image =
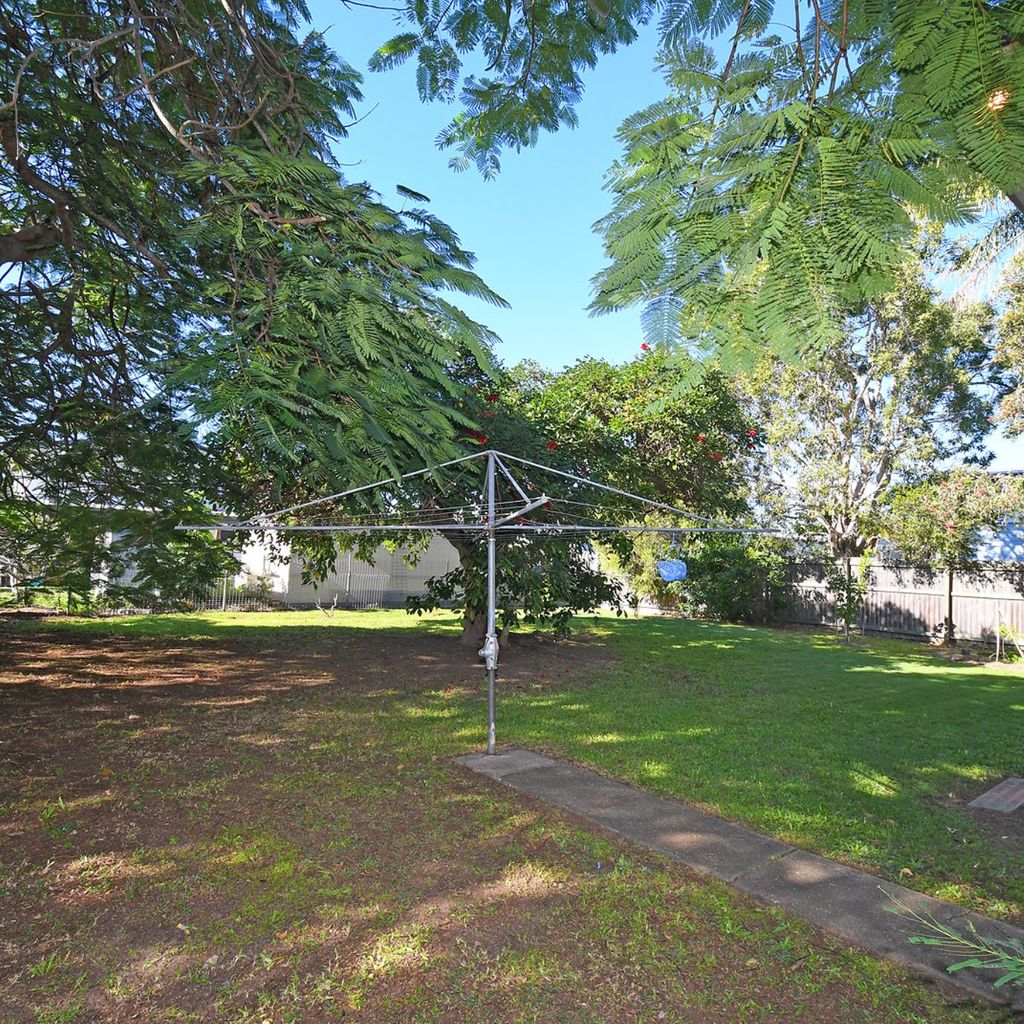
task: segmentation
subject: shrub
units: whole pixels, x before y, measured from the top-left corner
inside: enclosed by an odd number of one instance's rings
[[[631,587],[639,594],[664,608],[677,609],[687,615],[742,623],[775,621],[788,602],[786,569],[790,546],[780,539],[759,536],[745,537],[734,534],[686,534],[674,553],[688,563],[688,576],[684,582],[667,584],[659,578],[655,563],[670,552],[663,535],[649,534],[636,541],[629,556],[618,561]]]

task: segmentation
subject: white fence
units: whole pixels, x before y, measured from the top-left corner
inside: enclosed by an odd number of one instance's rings
[[[871,563],[868,568],[867,592],[856,625],[866,631],[925,637],[941,637],[946,611],[946,574],[942,570]],[[999,618],[1018,634],[1024,634],[1024,565],[1017,563],[989,563],[953,573],[953,618],[956,636],[961,639],[992,640]],[[802,563],[790,566],[788,584],[790,603],[786,617],[789,622],[808,624],[834,624],[836,620],[834,597],[828,589],[824,564]],[[859,560],[852,559],[852,574],[856,578],[860,570]]]
[[[225,577],[217,580],[208,587],[189,596],[187,603],[190,608],[196,610],[249,611],[270,610],[281,606],[281,601],[271,592],[252,585],[240,584],[235,577]]]

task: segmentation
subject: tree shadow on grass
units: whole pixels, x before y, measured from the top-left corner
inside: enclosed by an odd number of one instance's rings
[[[336,1020],[351,1016],[384,1021],[627,1021],[669,1019],[733,1022],[764,1007],[795,1021],[980,1022],[990,1018],[981,1010],[950,1010],[899,972],[839,947],[835,942],[613,838],[588,831],[548,808],[466,774],[449,763],[476,705],[421,678],[421,691],[359,686],[352,662],[333,667],[338,702],[315,699],[328,689],[273,691],[274,661],[267,658],[259,681],[244,673],[210,699],[179,683],[177,703],[163,684],[122,694],[138,717],[130,730],[98,728],[95,709],[102,690],[91,684],[63,704],[43,702],[47,685],[18,686],[3,730],[8,736],[34,717],[53,738],[46,779],[20,757],[6,760],[5,875],[4,997],[13,1019],[126,1021],[176,1016],[197,1020]]]

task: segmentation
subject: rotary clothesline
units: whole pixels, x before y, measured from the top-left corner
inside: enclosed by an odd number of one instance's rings
[[[674,539],[677,534],[729,533],[763,534],[775,531],[719,524],[706,517],[568,472],[489,448],[463,457],[262,514],[245,522],[178,527],[185,530],[351,533],[474,532],[487,535],[487,621],[485,641],[479,653],[485,662],[488,684],[487,753],[495,754],[495,684],[499,650],[496,628],[496,536],[551,536],[604,533],[669,533]],[[483,494],[476,500],[457,505],[401,509],[394,492],[402,483],[481,459],[486,461]],[[533,475],[518,467],[525,467],[571,482],[575,491],[591,488],[686,521],[697,521],[701,526],[655,525],[601,522],[599,517],[559,506],[593,509],[606,514],[614,510],[605,506],[549,495],[543,491],[532,496]],[[319,506],[390,488],[393,511],[344,512],[341,522],[298,523],[283,519]],[[669,558],[674,565],[664,571],[677,580],[685,577],[685,564]],[[517,497],[498,497],[499,479],[511,486]],[[440,490],[447,492],[464,478],[468,465]],[[623,513],[620,505],[615,514],[635,515],[635,509]],[[518,479],[505,461],[519,468]]]

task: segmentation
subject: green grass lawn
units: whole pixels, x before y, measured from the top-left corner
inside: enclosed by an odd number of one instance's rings
[[[435,664],[458,629],[450,615],[417,620],[399,612],[211,614],[17,624],[14,636],[31,639],[6,681],[10,702],[0,729],[10,773],[0,781],[0,886],[8,959],[18,961],[11,1021],[141,1020],[204,1021],[641,1021],[974,1022],[998,1018],[975,1008],[952,1008],[901,972],[640,850],[568,823],[564,816],[456,770],[449,758],[483,742],[482,673],[447,679]],[[599,617],[578,623],[605,651],[559,675],[541,669],[503,684],[499,705],[499,742],[543,748],[942,896],[1011,917],[1024,902],[1020,834],[1000,845],[963,810],[964,797],[990,779],[1024,772],[1019,738],[1024,678],[1017,670],[947,663],[921,647],[887,641],[847,647],[828,637],[668,620]],[[412,647],[381,667],[389,649],[416,641],[424,633],[420,664]]]
[[[558,753],[663,794],[680,797],[804,847],[872,869],[928,893],[1006,918],[1024,915],[1024,858],[1017,820],[991,815],[992,828],[984,831],[963,807],[986,783],[1024,773],[1024,674],[1019,667],[951,663],[924,645],[885,639],[856,640],[851,646],[829,635],[736,627],[654,617],[630,620],[595,616],[577,624],[607,644],[615,665],[564,680],[536,680],[536,685],[500,695],[499,742],[521,744]],[[247,635],[278,636],[283,628],[300,640],[334,629],[455,631],[450,615],[417,619],[398,611],[338,612],[329,619],[317,613],[240,613],[139,617],[117,620],[50,620],[49,626],[130,635],[213,638],[243,631]],[[460,707],[460,731],[470,739],[480,708],[471,700]]]
[[[604,637],[619,663],[571,686],[503,701],[499,729],[501,740],[552,750],[658,792],[692,801],[793,843],[872,869],[933,895],[1004,917],[1024,914],[1024,832],[1018,815],[972,815],[963,805],[1004,776],[1024,776],[1024,675],[1018,667],[950,663],[926,646],[874,638],[849,646],[830,636],[645,617],[630,621],[598,620],[589,627]]]

